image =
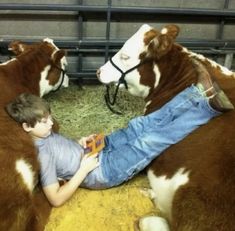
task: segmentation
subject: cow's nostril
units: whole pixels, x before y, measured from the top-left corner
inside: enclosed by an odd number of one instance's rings
[[[99,77],[101,72],[99,68],[96,72],[97,77]]]

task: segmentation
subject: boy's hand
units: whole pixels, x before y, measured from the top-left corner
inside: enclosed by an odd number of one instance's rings
[[[87,143],[90,142],[95,139],[96,135],[97,134],[92,134],[86,137],[82,137],[79,141],[78,139],[78,142],[83,148],[85,148],[87,147]]]
[[[87,174],[91,171],[98,167],[99,166],[99,162],[97,157],[98,153],[96,154],[91,156],[87,155],[84,155],[84,157],[82,159],[79,170],[81,171],[85,171]]]

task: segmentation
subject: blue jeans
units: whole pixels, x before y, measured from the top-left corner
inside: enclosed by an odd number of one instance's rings
[[[196,86],[193,85],[187,88],[177,95],[160,109],[146,116],[140,116],[133,119],[129,122],[127,128],[118,130],[107,136],[106,135],[105,142],[106,145],[99,155],[100,166],[90,173],[82,186],[95,189],[112,187],[120,184],[129,179],[142,170],[155,158],[162,152],[171,145],[177,143],[194,130],[200,126],[207,123],[212,118],[221,114],[210,106],[208,100]]]

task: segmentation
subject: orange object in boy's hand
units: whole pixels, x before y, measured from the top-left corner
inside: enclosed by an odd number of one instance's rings
[[[104,134],[102,133],[99,134],[94,136],[94,140],[93,138],[92,140],[87,142],[86,147],[84,151],[85,154],[92,155],[100,152],[104,147],[105,146],[104,141]]]

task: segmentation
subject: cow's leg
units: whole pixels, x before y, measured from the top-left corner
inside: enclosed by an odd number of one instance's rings
[[[170,230],[169,226],[167,222],[164,218],[156,216],[146,216],[141,218],[140,218],[138,222],[137,223],[136,228],[135,226],[136,231],[170,231]]]

